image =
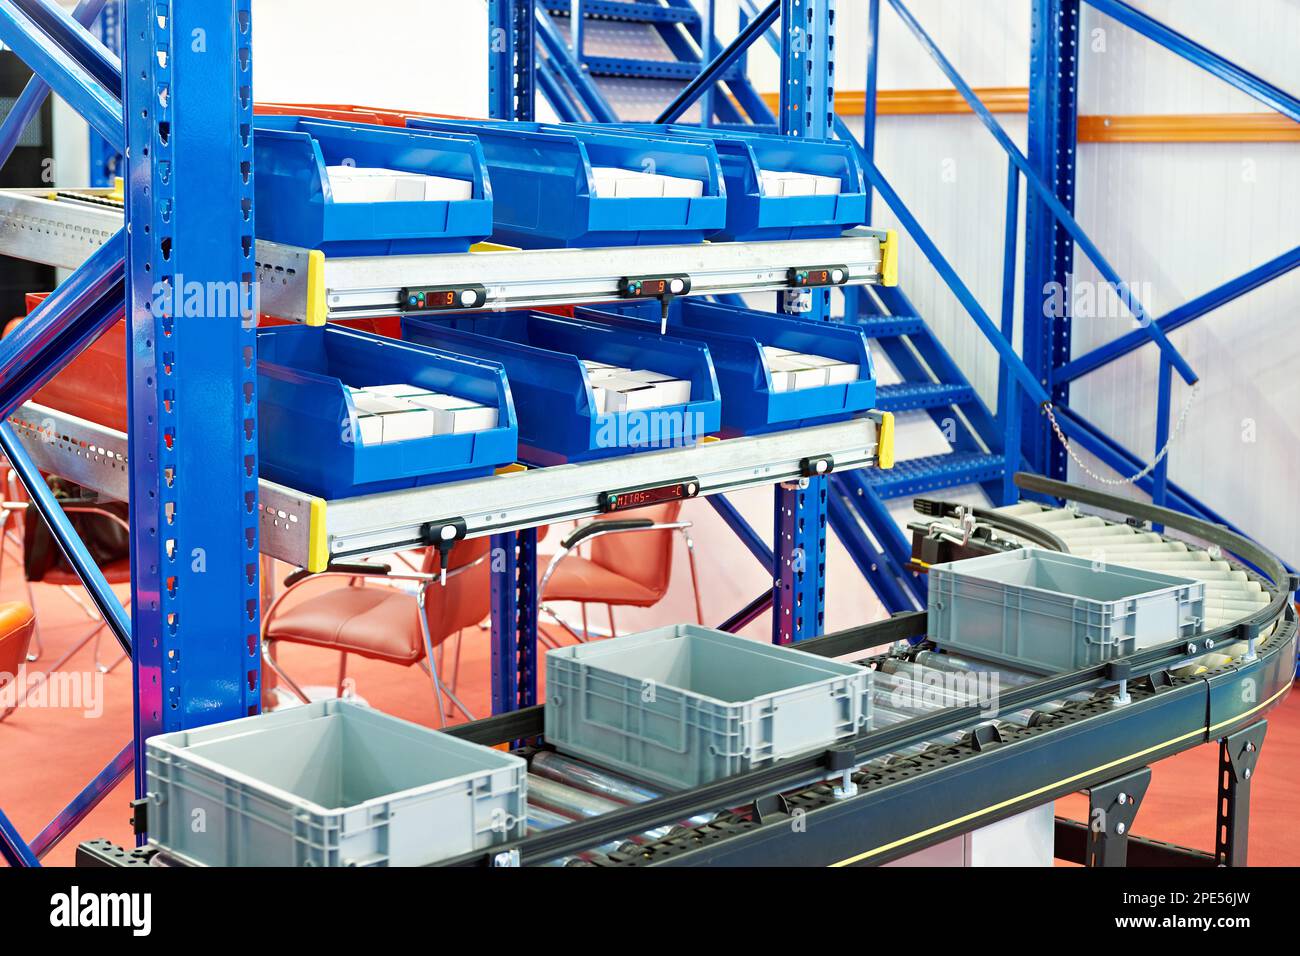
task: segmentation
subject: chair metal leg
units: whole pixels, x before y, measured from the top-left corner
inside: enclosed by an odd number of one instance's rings
[[[347,678],[348,660],[349,656],[347,652],[341,652],[336,687],[336,696],[340,698],[344,697],[344,685]]]
[[[453,668],[451,684],[451,688],[453,692],[458,688],[463,639],[463,628],[455,634],[456,647],[453,662]]]
[[[587,643],[586,637],[580,634],[552,608],[548,605],[539,605],[539,610],[547,614],[579,643]],[[540,638],[550,647],[553,649],[559,646],[557,643],[547,637]]]
[[[702,603],[699,585],[694,544],[691,536],[687,530],[683,528],[681,532],[685,540],[688,552],[688,561],[697,616],[697,623],[702,626],[704,622],[702,608]]]
[[[586,641],[590,641],[590,630],[588,616],[587,602],[580,602],[582,622],[583,638]]]
[[[32,645],[36,648],[33,653],[30,648],[27,657],[27,662],[37,662],[43,655],[44,651],[39,618],[38,616],[34,623]],[[32,607],[34,615],[36,607],[32,582],[23,574],[28,606]]]
[[[272,642],[264,638],[262,642],[262,652],[264,661],[278,677],[303,704],[312,704],[311,699],[294,680],[287,675],[280,667],[276,661]]]

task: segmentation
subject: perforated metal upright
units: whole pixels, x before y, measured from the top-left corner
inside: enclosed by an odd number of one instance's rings
[[[1032,168],[1068,211],[1074,208],[1077,144],[1078,36],[1081,0],[1033,0],[1031,13],[1030,88],[1027,157]],[[1054,382],[1054,370],[1071,360],[1071,318],[1067,306],[1061,316],[1051,316],[1045,306],[1052,289],[1066,290],[1074,259],[1074,239],[1048,206],[1031,192],[1026,196],[1026,224],[1022,355],[1026,364],[1057,404],[1068,404],[1068,385]],[[1067,477],[1068,459],[1063,447],[1055,441],[1035,400],[1024,397],[1021,418],[1023,422],[1022,452],[1034,470],[1061,481]],[[1057,298],[1068,303],[1068,294]]]
[[[787,644],[818,636],[824,629],[827,510],[827,479],[812,477],[793,485],[777,486],[774,497],[775,524],[773,626],[773,642]],[[834,0],[783,0],[780,129],[786,135],[807,138],[829,138],[834,127]],[[827,320],[830,316],[830,294],[826,291],[811,291],[810,311],[798,313],[807,320]]]
[[[492,536],[490,556],[492,652],[491,657],[492,713],[502,713],[537,703],[537,640],[539,595],[537,591],[537,529]],[[523,121],[535,119],[536,71],[535,13],[532,3],[521,0],[492,0],[489,5],[489,105],[492,118]]]
[[[143,792],[143,742],[154,734],[246,716],[257,711],[260,701],[257,421],[254,332],[257,312],[248,298],[254,275],[251,13],[248,0],[126,0],[125,114],[127,119],[127,190],[131,501],[137,792]]]

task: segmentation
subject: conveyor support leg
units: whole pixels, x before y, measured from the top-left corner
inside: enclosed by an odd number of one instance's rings
[[[1149,786],[1151,775],[1150,767],[1144,767],[1089,789],[1088,843],[1086,865],[1093,867],[1122,867],[1126,865],[1128,842],[1140,804]]]
[[[1247,862],[1250,789],[1256,766],[1267,728],[1267,721],[1261,721],[1253,726],[1221,739],[1220,750],[1215,850],[1216,864],[1222,866],[1245,866]]]

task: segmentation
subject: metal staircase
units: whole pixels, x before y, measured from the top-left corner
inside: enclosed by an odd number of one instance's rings
[[[689,0],[538,0],[538,32],[544,72],[548,66],[552,76],[542,79],[542,87],[553,107],[565,118],[601,120],[607,111],[606,120],[653,121],[702,67],[702,54],[719,48],[703,19]],[[721,123],[776,122],[764,100],[748,81],[743,60],[722,76],[732,96],[711,96],[713,116]],[[684,122],[701,122],[702,105],[696,105],[682,117]],[[563,90],[569,94],[563,110],[549,94]],[[575,10],[581,13],[575,32]]]
[[[899,460],[893,470],[835,476],[829,520],[884,603],[893,613],[925,604],[925,583],[903,568],[910,557],[910,544],[887,508],[887,500],[974,484],[982,485],[994,506],[1014,501],[999,422],[900,288],[882,288],[847,298],[848,320],[864,328],[898,373],[902,381],[879,387],[877,407],[894,413],[925,411],[952,445],[949,453]],[[568,121],[653,121],[701,69],[701,51],[713,54],[718,48],[717,40],[705,43],[706,25],[689,0],[622,2],[609,0],[538,0],[539,86],[561,119]],[[700,123],[704,108],[711,108],[710,124],[774,125],[776,119],[746,77],[744,60],[723,75],[729,96],[716,95],[691,108],[682,121]],[[574,9],[583,13],[577,34],[581,52],[574,52]],[[742,16],[755,16],[758,10],[742,3]]]

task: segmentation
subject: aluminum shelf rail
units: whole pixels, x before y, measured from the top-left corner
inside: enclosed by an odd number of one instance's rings
[[[790,289],[790,269],[844,267],[846,285],[879,284],[885,279],[885,231],[859,228],[837,238],[781,241],[541,250],[510,250],[431,255],[325,258],[308,250],[261,241],[257,244],[262,312],[282,318],[316,325],[328,320],[381,317],[397,312],[403,287],[483,287],[482,303],[460,311],[486,311],[589,303],[622,298],[623,279],[647,275],[690,278],[689,289],[682,295],[701,296]]]
[[[390,316],[398,311],[404,287],[482,287],[482,295],[467,312],[578,304],[620,299],[623,279],[648,275],[688,278],[691,297],[789,289],[789,270],[843,267],[847,286],[883,283],[887,272],[887,232],[858,227],[840,238],[581,249],[486,251],[454,254],[329,258],[312,250],[265,241],[257,242],[259,308],[264,314],[315,325],[334,320]],[[63,268],[75,268],[122,227],[121,210],[104,203],[95,192],[52,200],[48,191],[0,191],[0,253]]]
[[[464,537],[476,537],[596,516],[609,495],[677,484],[689,485],[687,496],[710,496],[752,487],[800,481],[821,460],[830,459],[836,472],[876,464],[878,425],[871,417],[846,422],[637,454],[633,470],[627,457],[543,468],[328,502],[263,479],[259,484],[260,541],[262,553],[318,573],[331,561],[429,545],[430,530],[455,525]],[[42,471],[59,474],[114,500],[127,500],[129,473],[126,436],[115,430],[30,402],[9,417],[10,425]],[[635,473],[635,484],[629,484],[629,470]]]

